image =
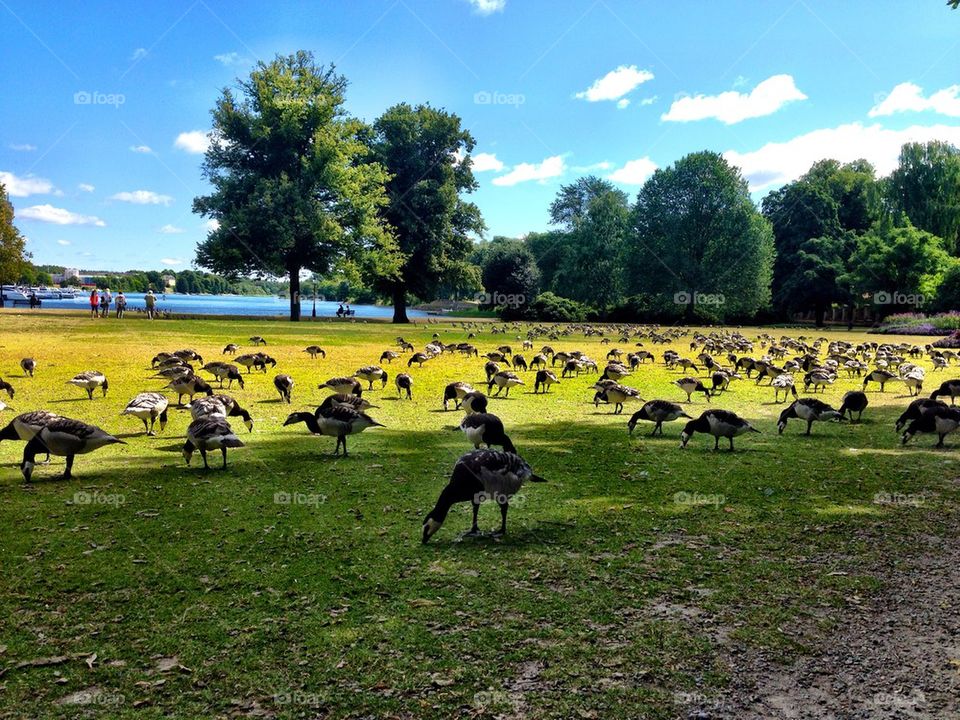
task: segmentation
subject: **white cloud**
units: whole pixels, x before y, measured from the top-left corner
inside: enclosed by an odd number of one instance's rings
[[[749,94],[733,91],[724,92],[713,96],[705,95],[687,96],[676,99],[667,112],[660,117],[665,121],[686,122],[714,118],[726,124],[734,124],[750,118],[760,117],[772,114],[791,101],[804,100],[808,98],[796,86],[791,75],[782,74],[770,77],[758,84]]]
[[[647,70],[640,70],[634,65],[622,65],[598,79],[586,90],[575,94],[575,98],[584,99],[591,102],[619,100],[640,85],[654,78],[653,73]]]
[[[129,150],[136,153],[149,154],[153,152],[153,151],[149,146],[145,145],[137,145],[135,146],[130,146]]]
[[[469,0],[470,3],[474,8],[476,12],[482,15],[488,15],[497,12],[502,12],[506,5],[506,0]]]
[[[21,218],[30,219],[60,225],[90,225],[101,227],[107,225],[103,220],[95,216],[91,216],[74,213],[65,209],[54,207],[48,204],[26,207],[16,214]]]
[[[779,143],[770,142],[754,151],[744,153],[729,151],[723,154],[727,160],[740,168],[750,183],[751,190],[758,190],[792,181],[804,174],[814,162],[824,159],[834,159],[844,163],[863,158],[874,164],[879,176],[887,175],[897,167],[900,150],[903,143],[942,140],[960,146],[960,127],[947,125],[913,126],[900,130],[885,129],[877,123],[865,127],[862,123],[851,123],[832,128],[819,129]]]
[[[598,170],[608,170],[613,167],[613,163],[606,161],[599,162],[584,166],[571,166],[570,170],[576,173],[587,173],[594,172]]]
[[[210,132],[197,130],[180,133],[175,140],[174,145],[177,148],[192,154],[204,154],[210,145]]]
[[[13,197],[26,197],[37,194],[49,194],[57,192],[54,186],[49,180],[43,178],[31,175],[20,177],[10,172],[0,171],[0,181],[6,188],[8,194]]]
[[[176,266],[184,264],[184,260],[175,258],[163,258],[159,261],[163,264],[169,266]]]
[[[61,239],[56,241],[58,245],[64,246],[68,246],[71,245],[71,242],[67,240]]]
[[[928,97],[924,97],[922,88],[914,83],[905,82],[897,85],[879,102],[868,113],[869,117],[885,116],[908,111],[916,112],[931,111],[952,117],[960,117],[960,85],[953,85],[933,93]]]
[[[14,151],[25,152],[31,152],[37,150],[37,146],[31,144],[25,143],[20,144],[12,143],[8,147]]]
[[[91,184],[87,183],[82,183],[78,185],[78,189],[83,192],[94,192],[95,186]]]
[[[626,98],[621,98],[623,99],[618,100],[616,106],[619,109],[623,109],[627,108],[630,104],[630,99]]]
[[[245,64],[249,64],[250,61],[236,52],[230,52],[214,55],[213,59],[227,67]]]
[[[109,199],[133,204],[144,205],[162,205],[167,206],[173,201],[172,197],[145,190],[137,190],[132,192],[127,191],[114,194]]]
[[[145,48],[140,47],[135,49],[132,54],[130,58],[131,62],[137,62],[141,60],[147,56],[148,52]]]
[[[654,96],[650,97],[641,99],[640,104],[642,106],[648,106],[654,104],[658,100],[658,96]]]
[[[483,172],[490,171],[499,172],[504,169],[504,163],[497,158],[495,154],[491,153],[478,153],[471,156],[471,169],[475,172]]]
[[[180,234],[185,232],[185,230],[179,227],[175,226],[171,224],[167,224],[163,226],[157,231],[163,234]]]
[[[654,172],[658,166],[648,157],[637,158],[626,162],[623,167],[617,169],[608,176],[608,179],[622,184],[633,185],[642,185]]]
[[[211,232],[215,231],[219,229],[220,225],[219,221],[215,219],[209,219],[204,223],[204,227],[207,232]]]
[[[562,175],[566,169],[565,161],[561,155],[546,158],[540,163],[522,163],[514,166],[508,174],[493,178],[492,183],[498,186],[512,186],[520,183],[534,180],[543,182],[548,179]]]

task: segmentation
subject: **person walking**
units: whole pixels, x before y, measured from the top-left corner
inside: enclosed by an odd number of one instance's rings
[[[101,317],[106,318],[108,317],[110,305],[112,301],[112,295],[109,287],[108,286],[100,296],[100,303]]]
[[[91,292],[89,299],[90,306],[91,310],[91,318],[97,318],[98,314],[100,301],[96,288],[93,288]]]
[[[116,300],[116,316],[118,320],[123,318],[127,302],[126,298],[122,290],[118,292]]]
[[[156,297],[154,294],[152,289],[148,289],[144,299],[145,303],[147,319],[150,320],[154,319],[156,302]]]

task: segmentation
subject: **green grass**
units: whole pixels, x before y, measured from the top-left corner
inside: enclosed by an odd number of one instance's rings
[[[549,483],[525,487],[510,513],[507,537],[460,540],[469,523],[469,506],[459,505],[428,546],[419,544],[420,525],[467,444],[455,427],[462,414],[439,411],[442,387],[454,379],[482,382],[482,360],[446,356],[414,369],[414,402],[397,401],[392,380],[368,395],[381,407],[369,413],[387,426],[350,438],[350,458],[333,459],[333,439],[309,437],[302,426],[281,427],[290,407],[279,403],[269,374],[252,374],[244,391],[230,391],[255,417],[254,433],[234,424],[248,447],[232,451],[227,472],[185,466],[179,452],[189,415],[177,409],[163,435],[145,438],[138,419],[118,415],[135,392],[162,387],[148,366],[156,351],[192,347],[214,360],[224,344],[263,334],[278,366],[297,380],[292,409],[313,408],[325,395],[316,384],[376,361],[399,333],[420,347],[437,331],[445,342],[465,340],[467,331],[449,324],[409,327],[356,323],[292,324],[274,321],[105,321],[54,313],[0,313],[0,371],[17,389],[15,412],[44,408],[100,425],[129,442],[77,458],[72,481],[53,480],[64,460],[37,467],[33,483],[24,484],[17,467],[23,444],[0,442],[0,616],[0,717],[267,717],[676,717],[683,691],[715,698],[736,670],[725,662],[724,644],[762,647],[786,661],[829,633],[831,617],[881,588],[872,568],[913,551],[914,535],[943,533],[942,515],[956,508],[956,451],[933,452],[930,437],[902,449],[891,426],[907,400],[893,383],[885,394],[873,392],[862,424],[818,424],[808,439],[794,423],[778,438],[772,390],[744,379],[711,405],[735,410],[764,431],[738,440],[737,453],[712,453],[712,438],[697,435],[685,451],[678,449],[679,422],[666,426],[664,439],[626,435],[630,404],[621,418],[591,404],[593,376],[564,380],[548,397],[531,395],[532,382],[491,403],[523,455]],[[682,399],[669,381],[677,376],[659,364],[644,366],[628,380],[647,398]],[[106,372],[111,392],[92,401],[65,381],[86,368]],[[601,363],[607,349],[596,339],[575,335],[550,343],[557,349],[582,349]],[[520,341],[483,331],[474,342],[484,351]],[[59,705],[64,696],[95,688],[99,704]],[[920,503],[876,504],[876,493],[919,495]],[[701,506],[677,504],[677,493],[723,496]],[[35,379],[21,378],[17,361],[28,354],[39,362]],[[54,666],[16,668],[22,662],[64,654],[71,658]],[[841,379],[824,397],[834,404],[856,381]],[[275,493],[302,493],[311,504],[277,504]],[[500,513],[484,506],[480,526],[496,528]],[[317,341],[328,357],[312,361],[302,348]],[[690,407],[693,415],[707,408],[701,398]],[[167,658],[187,669],[163,670]],[[688,340],[673,346],[689,356]]]

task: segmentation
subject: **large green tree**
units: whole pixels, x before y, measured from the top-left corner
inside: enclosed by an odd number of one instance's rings
[[[890,200],[894,209],[904,212],[915,227],[942,238],[946,249],[955,254],[960,254],[960,149],[946,142],[933,141],[926,143],[906,143],[901,150],[898,167],[890,174],[886,184]]]
[[[5,185],[0,182],[0,284],[17,282],[27,266],[27,262],[30,256],[25,250],[25,240],[14,223],[14,208],[9,199]],[[3,295],[0,291],[0,307],[3,307]]]
[[[759,213],[751,200],[747,184],[738,171],[717,153],[704,151],[687,155],[669,167],[657,170],[639,192],[634,212],[634,228],[628,239],[624,263],[627,289],[631,294],[645,294],[659,298],[664,305],[674,304],[675,312],[690,320],[697,316],[721,319],[725,317],[752,315],[769,303],[771,273],[774,255],[773,236],[769,222]]]
[[[248,79],[239,82],[238,93],[226,88],[212,110],[213,129],[202,172],[213,187],[211,194],[194,199],[194,211],[220,223],[197,248],[197,264],[227,275],[252,274],[290,277],[290,320],[300,320],[300,276],[303,269],[325,274],[344,260],[360,263],[381,277],[395,271],[394,246],[376,211],[387,201],[383,188],[388,176],[381,166],[368,160],[364,124],[348,116],[344,106],[347,81],[330,66],[317,65],[310,53],[302,51],[257,64]]]
[[[373,125],[372,159],[389,173],[386,189],[388,201],[379,212],[392,231],[402,256],[400,272],[379,276],[377,287],[393,298],[394,323],[407,323],[407,294],[411,293],[423,300],[432,300],[447,278],[454,276],[467,279],[469,275],[465,260],[473,248],[473,236],[483,232],[484,226],[477,206],[464,200],[460,194],[473,192],[478,186],[471,170],[469,156],[475,141],[456,115],[424,105],[415,107],[402,103],[388,109]]]
[[[496,237],[490,242],[479,245],[472,258],[481,269],[481,276],[488,306],[506,305],[510,310],[517,311],[535,299],[539,288],[540,276],[533,254],[523,241],[504,237]]]

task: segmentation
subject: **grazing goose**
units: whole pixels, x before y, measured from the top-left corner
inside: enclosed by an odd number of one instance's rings
[[[0,432],[0,440],[20,440],[28,443],[42,428],[61,417],[57,414],[41,410],[21,414],[16,417],[4,428]],[[47,463],[51,457],[47,452]]]
[[[230,395],[218,394],[202,398],[190,404],[191,417],[195,420],[205,416],[217,415],[224,417],[240,417],[250,433],[253,431],[254,423],[249,412],[241,407]]]
[[[521,369],[524,371],[528,371],[528,366],[526,360],[522,354],[515,354],[512,359],[512,365],[514,369]]]
[[[711,394],[719,394],[728,390],[731,381],[735,379],[741,379],[741,376],[737,373],[724,370],[717,370],[711,374],[712,385]]]
[[[630,370],[622,364],[614,363],[608,363],[600,378],[617,381],[632,374]]]
[[[467,414],[476,413],[481,413],[486,412],[487,406],[487,397],[481,391],[472,391],[465,394],[461,401],[460,406]]]
[[[23,358],[20,362],[20,366],[26,376],[33,377],[36,366],[36,364],[33,358]]]
[[[498,363],[491,361],[484,364],[484,370],[488,383],[492,377],[500,371],[500,367]]]
[[[477,520],[480,504],[488,498],[497,502],[501,511],[501,527],[495,535],[506,534],[506,522],[510,497],[517,493],[525,482],[546,482],[543,478],[535,475],[529,465],[516,454],[485,449],[469,451],[457,461],[448,484],[441,493],[434,508],[426,515],[422,530],[422,542],[427,543],[443,524],[453,503],[471,502],[473,506],[473,524],[467,535],[474,536],[479,535]]]
[[[167,397],[161,393],[155,392],[144,392],[134,396],[120,415],[132,415],[142,420],[147,436],[155,435],[153,428],[158,419],[160,423],[160,432],[164,430],[168,418],[167,413],[169,402]]]
[[[694,392],[702,392],[705,396],[708,402],[710,402],[711,393],[708,389],[698,378],[688,377],[684,377],[672,383],[686,393],[688,398],[686,402],[691,402],[691,397]]]
[[[836,374],[825,370],[813,370],[806,373],[804,377],[804,387],[806,392],[812,385],[814,393],[819,388],[822,392],[836,380]]]
[[[303,350],[310,355],[311,359],[316,359],[317,355],[321,355],[325,360],[326,356],[325,350],[321,347],[317,345],[310,345]]]
[[[719,440],[722,436],[729,440],[729,450],[734,451],[733,437],[749,432],[759,433],[760,431],[752,427],[749,423],[730,411],[718,409],[704,411],[698,418],[687,423],[681,434],[681,449],[685,448],[690,439],[696,432],[706,433],[715,436],[715,450],[719,450]]]
[[[895,425],[895,431],[900,434],[907,423],[918,418],[924,413],[937,408],[943,408],[950,407],[940,400],[925,398],[919,398],[912,401],[905,410],[899,417]]]
[[[251,373],[251,369],[256,369],[266,373],[268,364],[272,367],[276,367],[276,360],[267,354],[259,353],[246,354],[236,357],[234,361],[243,366],[247,369],[247,373]]]
[[[778,425],[778,433],[782,435],[790,418],[797,418],[807,421],[806,435],[810,435],[813,422],[818,421],[841,421],[845,416],[817,398],[802,398],[796,400],[780,414]]]
[[[174,357],[173,353],[167,352],[160,352],[153,357],[151,361],[151,366],[155,368],[159,366],[162,363],[170,361],[179,361],[179,358]]]
[[[337,437],[337,442],[334,455],[338,456],[341,443],[343,447],[343,457],[347,456],[347,446],[346,437],[351,434],[359,433],[369,427],[385,427],[365,414],[346,405],[336,404],[324,413],[313,414],[304,412],[298,412],[290,414],[284,423],[285,426],[301,422],[305,423],[311,434]]]
[[[517,452],[511,440],[506,434],[502,421],[496,415],[489,413],[473,413],[465,416],[460,425],[460,430],[464,432],[470,442],[479,450],[481,444],[486,444],[488,448],[492,445],[497,445],[503,447],[504,451],[513,453]]]
[[[222,353],[224,355],[228,354],[233,355],[239,350],[239,346],[233,343],[229,343],[223,348]]]
[[[353,394],[358,396],[362,396],[362,388],[360,383],[353,377],[341,377],[343,376],[329,379],[317,387],[320,389],[329,389],[338,394]]]
[[[652,400],[645,403],[641,409],[634,413],[628,422],[629,434],[632,435],[638,422],[642,420],[650,421],[656,423],[650,437],[663,433],[662,424],[682,418],[692,419],[679,404],[663,400]]]
[[[442,399],[444,410],[448,409],[448,402],[452,400],[455,404],[455,409],[459,409],[463,399],[468,393],[474,392],[474,388],[466,382],[454,382],[446,385]]]
[[[86,390],[90,400],[93,400],[93,391],[99,386],[102,390],[103,396],[106,396],[109,387],[107,379],[104,374],[98,371],[86,371],[78,374],[66,383],[71,384]]]
[[[291,396],[294,385],[294,380],[290,375],[284,374],[278,374],[273,381],[275,387],[280,395],[281,399],[287,402],[288,404],[291,403]]]
[[[949,434],[957,430],[960,425],[960,409],[945,406],[943,407],[935,407],[921,413],[920,417],[911,421],[902,435],[902,444],[906,445],[913,436],[920,433],[937,433],[939,442],[933,447],[944,448],[944,438]]]
[[[346,405],[358,411],[364,411],[368,409],[380,407],[373,404],[359,396],[354,394],[345,394],[341,393],[328,396],[315,411],[315,414],[323,415],[331,408],[336,405]]]
[[[784,373],[777,376],[772,380],[771,385],[775,390],[775,402],[777,403],[786,401],[788,394],[792,394],[795,399],[799,396],[795,386],[794,376],[790,373]],[[781,401],[779,395],[782,390],[785,398]]]
[[[635,389],[614,382],[609,384],[596,384],[591,387],[599,392],[594,396],[595,407],[599,404],[600,400],[604,399],[614,406],[613,414],[620,414],[626,401],[636,400],[642,402],[639,392]]]
[[[162,372],[166,370],[179,370],[186,369],[193,370],[193,366],[189,363],[176,357],[170,357],[155,364],[154,367]]]
[[[173,356],[185,362],[190,361],[195,361],[200,364],[204,363],[202,356],[193,349],[182,349],[172,352]]]
[[[950,396],[951,405],[955,405],[955,398],[960,395],[960,379],[954,379],[943,382],[938,389],[931,394],[930,399],[935,400],[939,397],[944,396]]]
[[[840,411],[841,417],[849,412],[849,418],[852,423],[853,419],[853,413],[858,412],[857,423],[861,420],[863,410],[868,406],[868,400],[866,394],[861,391],[849,391],[843,395]]]
[[[6,392],[9,398],[14,399],[15,391],[12,385],[5,381],[0,378],[0,392]]]
[[[497,388],[495,396],[499,396],[502,389],[506,389],[505,397],[509,397],[509,391],[511,387],[526,384],[517,375],[512,372],[506,371],[499,371],[488,380],[488,393],[496,384]]]
[[[227,448],[235,448],[244,446],[241,440],[235,435],[226,419],[220,415],[210,414],[194,420],[187,429],[187,439],[182,449],[183,457],[189,467],[194,450],[199,450],[204,463],[204,469],[209,469],[206,451],[220,449],[223,460],[222,470],[227,468]]]
[[[543,393],[549,392],[549,387],[553,384],[559,384],[560,382],[553,371],[544,369],[537,371],[535,378],[534,394],[540,393],[540,388],[543,387]]]
[[[923,388],[923,382],[925,378],[925,371],[919,367],[914,367],[903,374],[902,379],[905,385],[908,389],[908,393],[912,396],[919,396]]]
[[[263,337],[259,336],[253,336],[248,339],[255,346],[266,345],[267,343]]]
[[[192,374],[188,374],[173,379],[166,387],[178,393],[178,405],[182,405],[182,397],[187,394],[192,404],[194,395],[199,394],[203,394],[209,396],[213,395],[213,389],[204,379],[199,376]]]
[[[354,377],[367,381],[369,385],[368,389],[372,390],[374,381],[379,379],[382,383],[381,388],[385,387],[388,381],[388,373],[378,366],[363,366],[354,373]]]
[[[899,379],[895,374],[883,369],[875,369],[869,373],[864,377],[863,390],[866,390],[868,383],[872,381],[879,384],[881,393],[885,391],[885,384],[890,381]]]
[[[400,357],[399,353],[391,350],[386,350],[380,355],[379,362],[387,361],[388,363],[392,364],[392,361]]]
[[[409,374],[401,373],[395,377],[395,384],[397,388],[398,397],[402,397],[405,392],[407,399],[412,399],[412,384],[413,386],[412,378]]]
[[[229,380],[228,388],[232,387],[232,382],[237,381],[239,385],[240,389],[244,389],[244,380],[237,367],[231,364],[222,362],[212,362],[204,365],[201,369],[214,375],[219,382],[219,386],[222,388],[224,380]]]
[[[408,363],[408,367],[411,367],[415,362],[420,367],[422,367],[424,363],[431,359],[431,356],[425,353],[421,352],[416,352],[409,358]]]
[[[124,442],[99,428],[74,419],[59,417],[44,424],[30,439],[25,446],[21,468],[24,480],[31,481],[36,455],[42,453],[66,457],[66,467],[61,479],[70,479],[75,455],[88,453],[110,444],[125,444]]]
[[[493,363],[505,363],[509,362],[503,352],[495,351],[484,354],[486,358]]]
[[[529,364],[530,369],[537,368],[546,368],[547,364],[547,358],[544,354],[540,353],[535,355],[531,360]]]

